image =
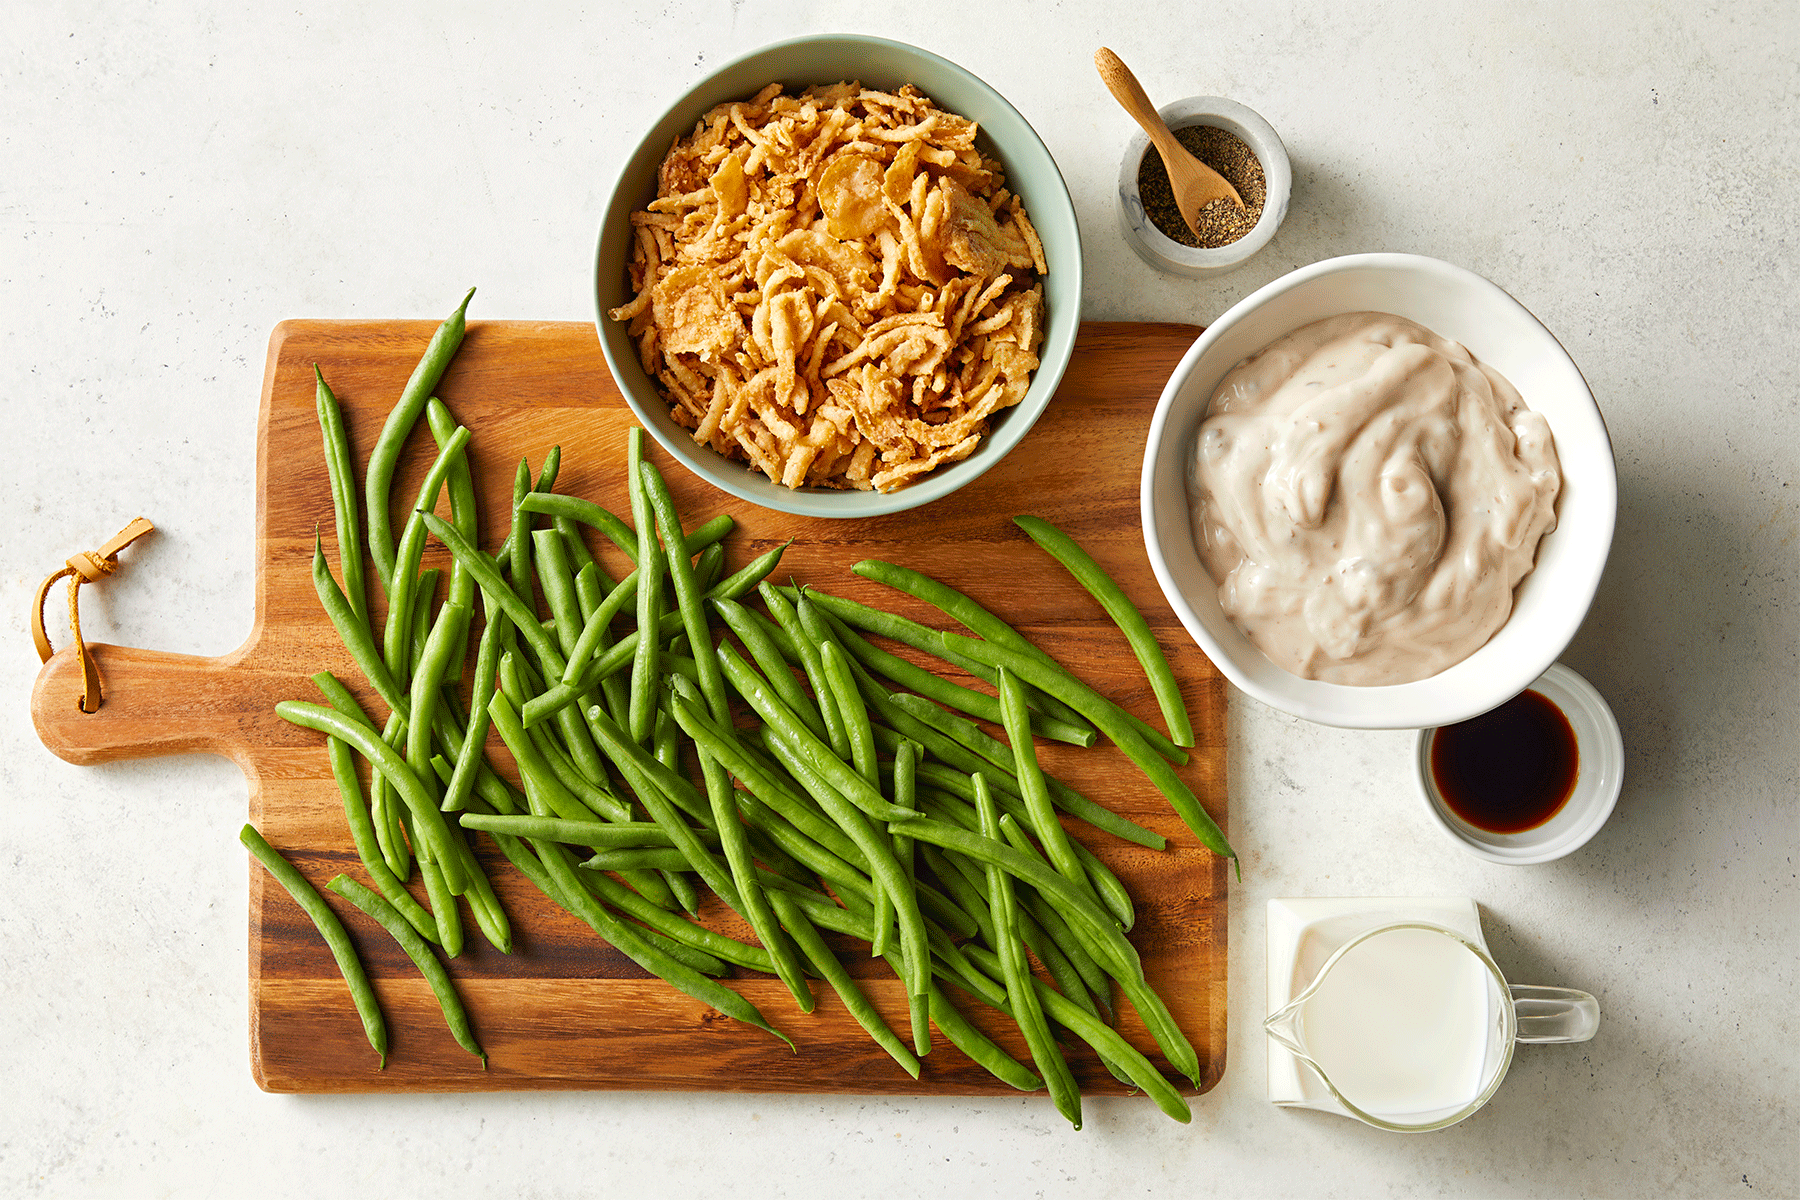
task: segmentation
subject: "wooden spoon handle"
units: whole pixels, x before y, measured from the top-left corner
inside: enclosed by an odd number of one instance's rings
[[[1103,47],[1095,52],[1094,62],[1099,74],[1111,93],[1129,115],[1133,117],[1159,149],[1167,153],[1167,145],[1178,145],[1139,82],[1119,57],[1108,48]]]
[[[179,655],[91,642],[89,648],[101,677],[104,699],[99,711],[89,714],[77,707],[83,690],[80,662],[72,646],[57,653],[40,670],[31,697],[32,718],[40,738],[52,754],[77,765],[192,752],[213,752],[232,759],[251,773],[251,745],[284,740],[286,725],[272,711],[277,700],[301,693],[305,683],[287,672],[268,673],[243,668],[241,651],[218,658]]]

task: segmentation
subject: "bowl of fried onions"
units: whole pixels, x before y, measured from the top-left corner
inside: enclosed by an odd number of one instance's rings
[[[637,418],[669,454],[721,490],[764,507],[809,516],[864,518],[917,507],[948,495],[991,468],[1026,435],[1062,379],[1079,326],[1083,258],[1073,204],[1056,162],[1026,120],[996,90],[953,62],[900,42],[853,35],[822,35],[773,44],[719,68],[671,105],[623,166],[601,223],[595,266],[596,325],[613,377]]]

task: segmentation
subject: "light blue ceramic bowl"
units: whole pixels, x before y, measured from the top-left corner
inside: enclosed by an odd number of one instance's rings
[[[732,495],[767,508],[816,517],[866,518],[909,509],[943,498],[987,471],[1021,441],[1046,407],[1068,364],[1079,327],[1082,286],[1082,251],[1075,210],[1057,163],[1026,120],[995,90],[962,67],[911,45],[872,37],[836,33],[778,42],[727,64],[684,93],[648,131],[619,174],[601,223],[595,265],[596,319],[600,342],[614,378],[638,419],[665,450],[699,476]],[[984,151],[1003,163],[1007,186],[1022,199],[1042,241],[1049,272],[1045,279],[1045,336],[1038,369],[1025,399],[993,418],[991,432],[967,460],[942,467],[912,485],[892,493],[783,488],[740,463],[725,460],[674,423],[665,402],[641,366],[624,324],[608,319],[606,312],[628,301],[626,265],[631,243],[629,214],[654,199],[657,168],[675,138],[689,132],[699,117],[718,103],[750,96],[774,80],[795,88],[846,80],[888,90],[912,82],[943,108],[977,121]]]

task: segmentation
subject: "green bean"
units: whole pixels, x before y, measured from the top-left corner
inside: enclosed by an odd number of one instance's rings
[[[1185,1124],[1191,1120],[1191,1112],[1186,1102],[1147,1058],[1113,1029],[1040,981],[1033,979],[1034,989],[1048,1016],[1088,1043],[1106,1060],[1119,1064],[1133,1082],[1151,1097],[1165,1114]],[[968,953],[984,969],[999,968],[998,956],[978,947],[968,947]]]
[[[776,693],[818,738],[827,735],[817,708],[807,696],[790,670],[767,626],[757,620],[754,613],[733,600],[719,600],[713,606],[731,631],[736,634]]]
[[[574,520],[596,529],[603,534],[635,563],[638,557],[637,536],[626,523],[610,511],[591,501],[576,497],[551,493],[540,489],[522,500],[521,505],[525,512]]]
[[[878,788],[856,772],[813,734],[762,678],[726,643],[717,650],[720,663],[735,689],[770,727],[797,746],[819,774],[841,795],[870,816],[882,821],[902,820],[914,813],[890,803]]]
[[[363,550],[355,477],[351,459],[349,439],[343,423],[341,408],[316,363],[316,406],[335,511],[336,534],[344,592],[357,618],[366,626],[369,620],[367,592],[363,569]]]
[[[505,562],[511,582],[507,590],[512,597],[521,602],[517,607],[535,618],[535,600],[530,549],[531,515],[522,507],[533,486],[532,475],[528,460],[522,458],[515,469],[513,484],[511,517],[507,539],[497,559]],[[511,620],[520,621],[521,617],[510,607]]]
[[[466,428],[460,426],[457,432],[438,454],[421,485],[414,509],[404,527],[391,577],[384,584],[388,599],[388,610],[383,642],[384,656],[390,670],[399,682],[406,680],[415,621],[416,594],[430,591],[422,586],[419,568],[425,542],[426,531],[421,521],[421,513],[433,508],[448,476],[451,466],[463,453],[470,435]]]
[[[1118,983],[1170,1063],[1198,1085],[1199,1081],[1198,1056],[1160,997],[1147,983],[1135,950],[1115,929],[1095,929],[1074,906],[1063,904],[1059,910],[1066,916],[1078,916],[1081,921],[1069,921],[1070,931]],[[1040,894],[1053,903],[1060,903],[1062,898],[1041,883],[1033,882]],[[1017,855],[1020,859],[1042,865],[1041,861],[1027,855]],[[1003,831],[1011,822],[1010,817],[1001,817]],[[1061,879],[1046,867],[1050,878]]]
[[[475,291],[472,287],[457,310],[439,326],[384,424],[369,460],[364,484],[369,546],[379,583],[386,589],[393,574],[396,556],[389,505],[392,480],[405,441],[461,343],[465,330],[466,310]]]
[[[1037,760],[1024,701],[1023,689],[1016,676],[1003,667],[1000,673],[1000,695],[1004,725],[1015,754],[1015,776],[1019,783],[1029,822],[1052,865],[1070,881],[1092,891],[1085,872],[1074,856],[1067,834],[1055,815],[1041,768]],[[977,784],[978,806],[982,784]]]
[[[557,529],[548,528],[533,531],[532,538],[539,583],[543,590],[562,652],[565,658],[576,643],[583,625],[580,615],[568,542]]]
[[[662,612],[663,561],[661,547],[652,529],[653,518],[639,468],[643,458],[643,429],[634,425],[629,433],[628,450],[629,490],[634,525],[645,534],[639,538],[639,582],[637,590],[637,625],[640,635],[634,656],[631,677],[628,733],[632,741],[642,744],[650,734],[654,714],[658,641],[642,634],[656,629]]]
[[[945,650],[937,630],[894,613],[810,589],[818,603],[847,625],[882,636],[926,653],[993,685],[997,674],[990,667]],[[1045,720],[1039,729],[1040,735],[1085,746],[1092,745],[1096,732],[1076,711],[1059,701],[1034,690],[1030,694],[1030,707]]]
[[[617,824],[593,820],[576,820],[515,815],[463,813],[459,821],[464,828],[492,832],[501,832],[524,838],[533,838],[598,848],[671,845],[667,833],[653,822],[625,822]]]
[[[716,543],[705,548],[693,561],[692,570],[698,590],[703,593],[713,586],[722,574],[725,557],[723,548]]]
[[[1106,972],[1096,960],[1086,941],[1062,916],[1050,902],[1028,890],[1015,896],[1017,903],[1041,928],[1046,936],[1066,958],[1071,968],[1079,978],[1080,988],[1097,997],[1106,998],[1110,993]],[[1015,821],[1008,817],[999,822],[1007,842],[1023,854],[1038,855],[1037,851]],[[1076,989],[1064,989],[1074,996]]]
[[[778,566],[786,550],[792,544],[790,540],[758,556],[739,570],[706,588],[707,599],[715,602],[720,599],[738,599],[760,585]]]
[[[861,697],[844,651],[834,640],[820,641],[818,648],[825,676],[845,725],[851,749],[851,760],[856,771],[878,788],[880,779],[875,759],[875,747],[868,711]]]
[[[315,587],[323,608],[345,647],[366,679],[391,709],[409,708],[409,702],[390,673],[367,625],[357,619],[354,609],[331,574],[324,555],[320,538],[315,534],[312,574]]]
[[[905,974],[910,994],[922,994],[929,980],[929,956],[918,889],[910,885],[893,854],[891,845],[876,834],[863,811],[836,791],[830,778],[808,779],[811,765],[824,756],[785,739],[787,731],[773,724],[768,729],[772,746],[789,753],[784,762],[832,818],[848,833],[868,863],[874,884],[890,893],[900,933],[901,952],[907,965]],[[842,768],[840,760],[830,759]]]
[[[676,812],[672,793],[683,790],[671,781],[672,775],[622,729],[596,708],[590,711],[589,720],[602,747],[617,766],[652,819],[667,831],[673,844],[684,854],[690,866],[729,907],[742,914],[742,902],[728,867],[710,852]]]
[[[423,523],[451,552],[456,561],[464,563],[483,592],[492,594],[495,601],[507,614],[534,654],[548,671],[553,663],[555,673],[561,674],[562,654],[552,642],[536,615],[502,577],[494,563],[483,555],[449,523],[429,512],[419,514]]]
[[[478,504],[469,463],[466,453],[457,457],[452,464],[446,487],[450,500],[452,521],[471,542],[478,542]],[[434,396],[428,402],[426,413],[429,426],[441,452],[455,435],[458,424],[442,401]],[[453,569],[447,600],[473,608],[475,583],[464,569],[458,567]],[[464,653],[460,652],[453,659],[453,673],[448,678],[459,679]]]
[[[929,602],[986,640],[1028,656],[1065,678],[1074,679],[1055,659],[992,613],[961,592],[916,571],[880,560],[865,560],[851,568],[860,574]],[[1123,720],[1132,724],[1156,751],[1178,765],[1186,764],[1189,755],[1159,731],[1106,700]],[[1097,726],[1091,713],[1072,703],[1058,691],[1043,687],[1021,673],[1022,677],[1059,703],[1065,704]],[[991,666],[999,665],[968,652],[961,645],[944,640],[945,649]]]
[[[369,1043],[379,1056],[378,1069],[385,1068],[388,1044],[385,1022],[374,991],[352,941],[342,923],[316,890],[292,864],[269,844],[251,824],[245,824],[240,833],[240,840],[312,920],[331,952],[345,981],[361,1020]]]
[[[589,820],[592,814],[591,810],[563,785],[553,768],[543,757],[529,733],[520,723],[511,699],[501,690],[490,701],[489,709],[493,725],[517,763],[527,796],[539,799],[549,811],[566,820]]]
[[[776,622],[787,634],[799,657],[801,667],[809,683],[826,732],[823,740],[840,760],[847,760],[850,756],[847,732],[833,694],[825,678],[816,640],[804,629],[796,608],[776,589],[765,582],[760,589],[765,605]]]
[[[689,737],[720,761],[760,801],[849,870],[857,874],[866,874],[859,849],[842,828],[826,819],[737,738],[726,738],[695,705],[676,703],[671,710]],[[813,870],[832,879],[833,884],[841,883],[848,876],[831,874],[833,865],[808,864]]]
[[[555,816],[564,820],[587,822],[596,810],[585,805],[563,782],[563,777],[542,753],[549,743],[538,739],[520,724],[514,706],[518,673],[509,669],[511,662],[502,658],[502,687],[490,703],[494,726],[513,753],[518,765],[532,815],[539,817]],[[672,911],[679,901],[656,874],[648,872],[631,872],[629,879],[647,901]],[[600,815],[624,820],[630,814],[621,806],[614,810],[602,805]],[[545,840],[533,838],[532,843],[537,846]]]
[[[914,1079],[919,1078],[920,1066],[918,1059],[897,1036],[862,992],[792,897],[782,892],[772,892],[769,899],[784,927],[792,933],[798,946],[821,976],[836,991],[849,1013],[882,1049]]]
[[[328,753],[334,776],[339,788],[353,842],[366,871],[381,893],[421,934],[431,940],[437,940],[436,921],[412,896],[389,867],[382,855],[356,772],[350,746],[334,737],[327,740]]]
[[[683,534],[673,498],[655,465],[645,460],[638,465],[640,485],[656,528],[640,524],[639,555],[646,560],[659,535],[663,546],[675,548],[667,560],[670,578],[698,672],[698,686],[714,721],[730,726],[730,706],[717,656],[713,651],[706,612],[691,562],[681,550]],[[815,1004],[797,953],[784,934],[757,879],[744,825],[738,820],[732,786],[717,760],[703,752],[700,761],[712,813],[741,903],[740,910],[777,966],[777,973],[804,1012],[811,1012]]]
[[[331,709],[301,701],[281,701],[276,706],[277,715],[290,722],[343,740],[369,760],[373,767],[393,785],[420,828],[426,842],[433,850],[454,892],[464,884],[460,862],[450,855],[450,833],[434,797],[423,780],[368,726],[344,717]]]
[[[1191,724],[1177,679],[1147,622],[1116,581],[1071,537],[1041,517],[1019,514],[1013,520],[1035,543],[1060,562],[1109,614],[1125,636],[1145,672],[1167,724],[1171,740],[1178,746],[1191,747],[1195,744]]]
[[[986,868],[990,908],[993,912],[998,938],[997,950],[1013,1018],[1022,1032],[1037,1069],[1046,1082],[1055,1105],[1077,1130],[1082,1124],[1080,1094],[1067,1063],[1052,1039],[1033,985],[1019,934],[1015,897],[1005,872],[990,863]],[[999,819],[983,775],[974,776],[978,811],[984,837],[999,839]]]
[[[690,868],[681,851],[671,846],[658,847],[626,847],[599,850],[579,865],[587,869],[603,871],[622,871],[642,870],[682,872]]]
[[[537,852],[574,905],[573,912],[606,941],[642,967],[702,1003],[775,1036],[795,1049],[793,1041],[767,1022],[755,1007],[733,990],[676,961],[641,938],[631,926],[615,918],[597,902],[582,883],[566,849],[554,842],[536,842]]]
[[[613,585],[599,565],[591,563],[576,575],[576,589],[583,624],[571,654],[582,653],[585,661],[596,650],[610,646],[612,640],[610,623],[624,601],[635,597],[635,578],[631,583],[631,593],[624,595],[607,611],[613,596],[623,585]],[[629,693],[626,683],[613,676],[601,681],[598,687],[614,720],[628,719]],[[572,674],[570,664],[565,664],[563,679],[571,682],[579,676],[579,667]],[[584,651],[581,645],[582,639],[589,639],[588,648]],[[588,629],[597,622],[591,636]]]
[[[893,793],[896,804],[904,808],[915,808],[916,765],[922,752],[917,744],[909,740],[901,743],[893,759]],[[922,1056],[929,1050],[928,1030],[929,1016],[926,998],[909,993],[910,1016],[915,1038],[915,1051]],[[895,856],[906,876],[909,886],[917,890],[916,860],[913,842],[902,835],[892,834],[891,839]],[[869,753],[873,759],[872,745]],[[885,921],[879,928],[885,929]]]
[[[475,1039],[460,998],[448,973],[426,943],[400,915],[381,897],[357,881],[340,874],[333,878],[328,885],[332,890],[343,896],[386,929],[421,972],[439,1002],[446,1024],[459,1045],[482,1060],[484,1071],[487,1066],[487,1055]]]
[[[929,1008],[932,1021],[958,1049],[997,1078],[1020,1091],[1034,1091],[1045,1085],[1041,1079],[982,1033],[959,1012],[935,982],[929,991]]]
[[[774,966],[763,948],[740,942],[660,908],[605,874],[582,871],[580,880],[602,900],[670,939],[708,957],[772,975]],[[687,965],[702,969],[694,960]]]
[[[488,593],[483,592],[483,601],[486,623],[478,641],[475,671],[470,699],[469,720],[463,743],[457,752],[454,772],[445,785],[441,806],[446,812],[463,811],[475,786],[480,769],[484,765],[483,752],[491,723],[488,705],[492,698],[500,658],[512,641],[512,625],[505,613],[489,601]]]
[[[455,894],[451,889],[446,876],[431,847],[420,842],[413,836],[420,876],[425,887],[428,904],[435,921],[438,935],[435,941],[449,958],[459,957],[464,946],[464,934]],[[413,835],[413,823],[408,813],[403,810],[400,815],[408,835]],[[454,847],[444,851],[448,857],[456,858]]]
[[[1007,667],[1021,678],[1056,694],[1089,717],[1150,779],[1169,800],[1176,813],[1210,850],[1235,861],[1238,857],[1191,790],[1133,727],[1122,719],[1122,711],[1077,679],[1049,668],[1029,656],[991,642],[981,641],[945,632],[946,644],[961,652],[980,657],[995,667]]]
[[[892,693],[889,697],[895,705],[912,717],[935,729],[993,766],[995,770],[987,773],[991,784],[1007,792],[1005,779],[1011,776],[1015,764],[1012,746],[989,735],[975,723],[939,707],[920,696],[904,693]],[[1055,806],[1103,831],[1155,850],[1166,849],[1166,838],[1102,806],[1055,777],[1045,774],[1044,778]]]
[[[585,618],[581,634],[569,655],[562,677],[563,683],[576,683],[596,652],[606,648],[607,627],[624,605],[635,601],[639,572],[635,569],[610,591],[594,615]],[[705,548],[701,540],[709,528],[720,524],[720,518],[715,519],[686,537],[683,544],[690,554]],[[728,529],[731,521],[726,517],[722,524]],[[558,496],[552,498],[561,500],[570,498]],[[635,536],[633,543],[635,557]]]
[[[846,650],[869,671],[883,676],[919,695],[996,724],[1000,721],[998,700],[987,694],[963,687],[875,646],[855,633],[821,594],[808,589],[807,594],[817,600],[830,616],[833,630]],[[1083,747],[1091,746],[1097,738],[1094,731],[1084,723],[1079,726],[1041,714],[1033,717],[1033,728],[1041,735]],[[933,638],[937,632],[928,630]]]
[[[412,677],[410,697],[411,714],[407,731],[406,755],[409,766],[423,778],[429,773],[432,741],[432,720],[450,660],[460,651],[469,621],[469,609],[461,604],[446,602],[442,607],[427,639],[419,670]]]
[[[1135,909],[1129,893],[1111,870],[1079,841],[1071,838],[1070,847],[1087,877],[1087,881],[1102,904],[1127,931],[1135,924]],[[942,791],[944,802],[957,801],[968,807],[973,804],[974,795],[969,776],[935,763],[922,763],[918,769],[925,781]],[[1029,817],[1022,799],[1005,791],[996,776],[983,772],[998,795],[997,800],[1003,811],[1029,823]],[[968,828],[976,828],[972,808],[955,819]]]
[[[562,653],[567,654],[577,641],[581,624],[573,573],[570,569],[566,539],[555,529],[539,530],[533,535],[539,582],[552,614]],[[597,747],[581,721],[579,710],[565,710],[556,716],[569,759],[588,782],[603,788],[607,778]],[[564,663],[545,664],[544,672],[547,678]]]

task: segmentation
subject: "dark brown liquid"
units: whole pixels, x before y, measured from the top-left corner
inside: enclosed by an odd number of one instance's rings
[[[1579,765],[1577,740],[1567,718],[1555,704],[1537,692],[1527,691],[1495,710],[1465,722],[1438,729],[1433,737],[1430,755],[1433,780],[1447,807],[1469,825],[1494,833],[1515,833],[1535,828],[1552,818],[1573,792]]]

